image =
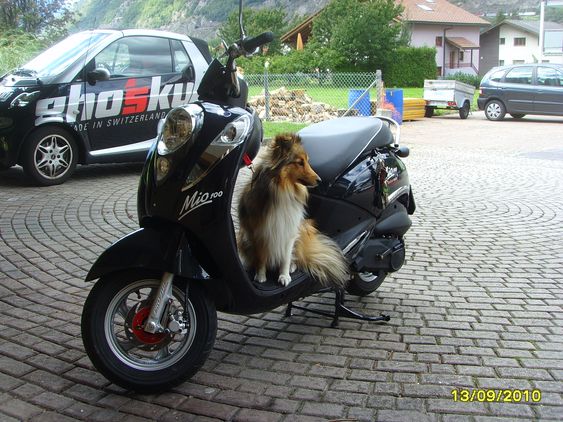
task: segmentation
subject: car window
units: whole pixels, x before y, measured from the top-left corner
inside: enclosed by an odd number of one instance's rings
[[[172,73],[173,71],[169,40],[165,38],[141,36],[123,38],[113,43],[97,55],[95,59],[95,64],[96,68],[103,67],[110,71],[111,78],[128,77],[149,76],[163,74]]]
[[[33,59],[22,66],[23,69],[27,69],[33,71],[35,77],[42,78],[57,75],[64,71],[81,57],[91,48],[94,48],[112,34],[105,32],[100,33],[88,31],[89,32],[81,32],[70,36],[37,56]]]
[[[502,78],[505,72],[504,68],[503,70],[499,70],[492,73],[489,78],[490,81],[499,82]]]
[[[111,77],[119,77],[124,76],[124,72],[130,65],[130,56],[128,46],[121,41],[116,41],[109,46],[96,56],[95,61],[95,68],[106,68],[110,73]]]
[[[562,86],[563,80],[563,72],[557,70],[553,68],[541,66],[537,68],[537,81],[538,85],[552,86],[556,86],[558,87]]]
[[[517,67],[508,71],[505,77],[505,82],[509,83],[524,84],[532,84],[532,77],[533,67]]]
[[[172,49],[174,70],[176,72],[181,72],[186,66],[191,64],[191,61],[184,47],[180,41],[176,40],[171,40],[171,45]]]

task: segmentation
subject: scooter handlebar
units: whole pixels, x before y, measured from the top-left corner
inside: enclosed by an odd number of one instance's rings
[[[265,32],[255,37],[247,38],[242,41],[242,47],[246,52],[251,53],[255,51],[260,46],[270,42],[274,39],[274,34],[271,32]]]

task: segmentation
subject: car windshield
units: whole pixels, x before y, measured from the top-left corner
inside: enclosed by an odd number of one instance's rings
[[[42,78],[58,75],[85,53],[88,49],[93,47],[105,38],[111,34],[108,32],[82,32],[72,35],[43,52],[14,72],[23,76],[28,76]]]

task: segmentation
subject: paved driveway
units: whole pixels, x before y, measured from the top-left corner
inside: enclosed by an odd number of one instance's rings
[[[426,421],[475,420],[563,420],[563,119],[531,119],[490,122],[477,112],[464,121],[453,115],[403,125],[403,142],[412,148],[408,163],[418,207],[412,230],[407,235],[408,263],[373,295],[356,303],[365,312],[391,314],[392,320],[384,325],[343,321],[338,329],[331,329],[329,320],[299,314],[284,320],[283,309],[249,317],[220,315],[217,346],[202,370],[191,380],[168,393],[156,396],[131,395],[108,382],[92,368],[83,350],[79,328],[81,306],[91,286],[82,281],[92,262],[109,243],[136,228],[136,188],[140,165],[123,165],[83,168],[65,185],[49,188],[27,187],[18,168],[0,174],[0,420],[64,421],[73,419],[107,421],[187,421],[198,420],[285,421],[341,419]],[[522,402],[483,402],[487,390],[508,390],[501,395]],[[468,395],[469,403],[455,401],[451,390]],[[309,299],[309,303],[327,303],[330,297]],[[531,403],[538,395],[531,390],[541,390],[541,402]]]

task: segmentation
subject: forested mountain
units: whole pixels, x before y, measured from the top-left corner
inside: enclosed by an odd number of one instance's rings
[[[146,28],[165,29],[197,36],[206,39],[215,38],[219,27],[238,6],[238,0],[79,0],[76,4],[76,9],[81,15],[77,25],[77,29],[104,28]],[[458,0],[452,2],[475,14],[484,15],[493,18],[499,12],[509,13],[533,11],[537,11],[540,3],[536,0]],[[244,0],[245,7],[259,8],[264,7],[280,7],[286,12],[288,19],[288,24],[296,23],[301,19],[317,11],[327,4],[330,0]]]

